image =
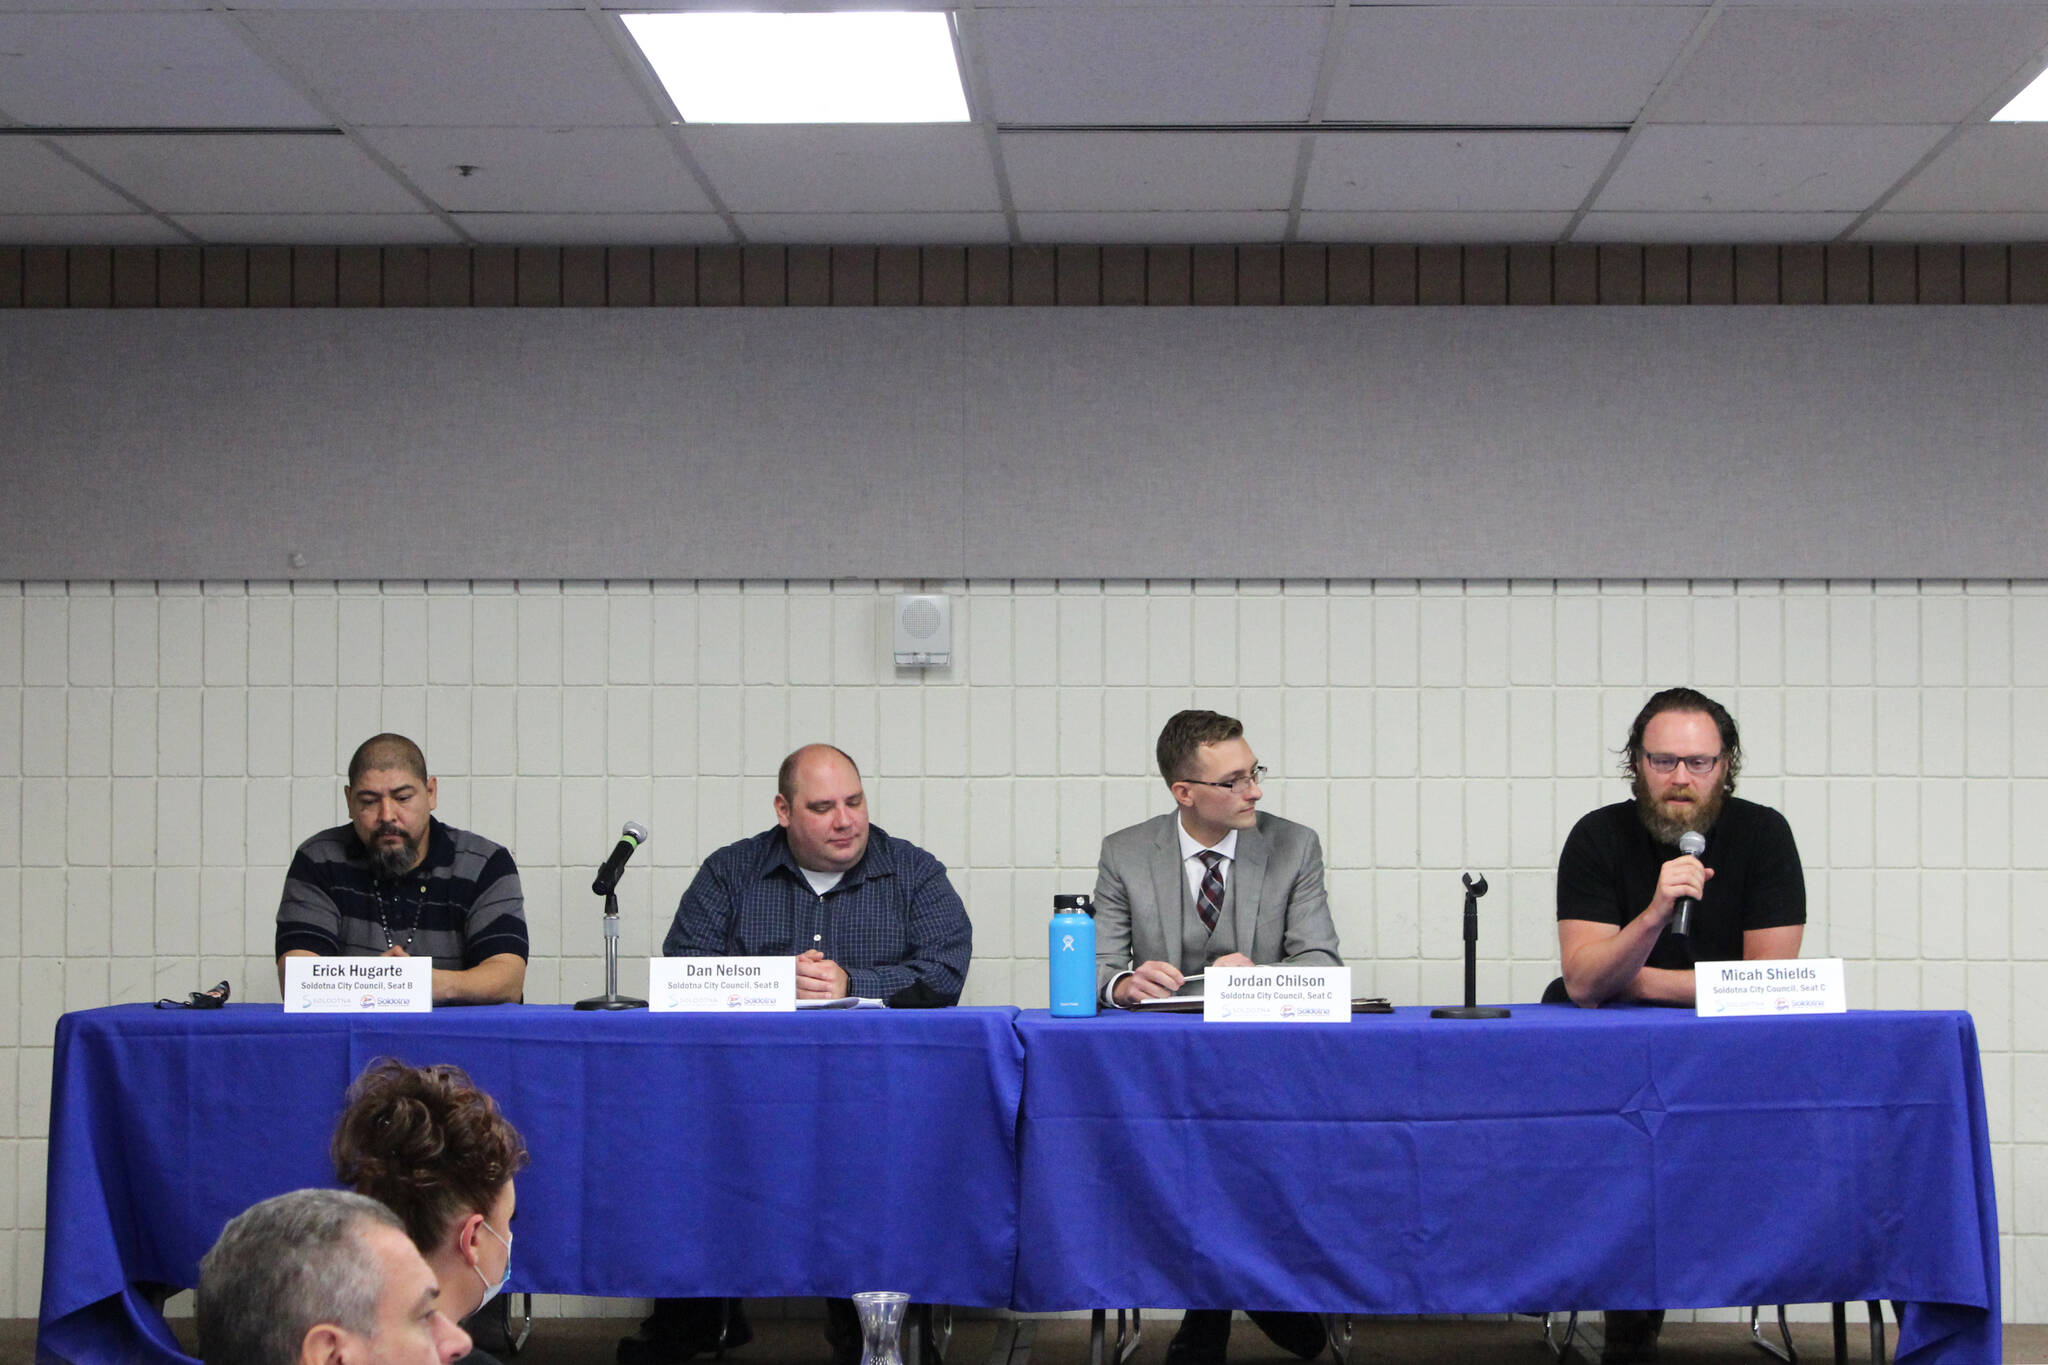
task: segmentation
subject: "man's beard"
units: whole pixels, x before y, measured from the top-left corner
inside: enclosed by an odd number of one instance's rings
[[[380,831],[367,851],[374,875],[387,880],[397,878],[410,871],[419,861],[420,847],[404,836],[403,831],[391,831],[401,835],[397,844],[387,843],[384,837],[385,831]]]
[[[1682,835],[1690,831],[1707,832],[1716,821],[1723,808],[1727,793],[1725,783],[1717,783],[1676,816],[1668,814],[1650,794],[1644,780],[1639,776],[1634,780],[1633,787],[1637,813],[1646,830],[1662,845],[1675,846]]]

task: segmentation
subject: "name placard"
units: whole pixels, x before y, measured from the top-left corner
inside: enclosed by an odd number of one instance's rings
[[[284,1007],[286,1012],[341,1013],[424,1012],[432,1010],[432,959],[427,957],[286,957]]]
[[[1847,1010],[1842,958],[1732,961],[1701,964],[1696,968],[1696,1013],[1701,1017],[1794,1014],[1843,1013]]]
[[[1203,1005],[1204,1021],[1317,1022],[1349,1022],[1351,970],[1348,966],[1210,966],[1205,973]]]
[[[740,957],[658,957],[650,959],[649,1007],[656,1012],[786,1012],[795,1010],[795,958],[788,956]]]

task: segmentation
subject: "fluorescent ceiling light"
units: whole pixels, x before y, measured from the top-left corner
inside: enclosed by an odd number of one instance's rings
[[[964,122],[968,115],[948,14],[941,12],[713,13],[626,14],[621,16],[684,120],[691,123]]]
[[[1991,117],[1993,122],[2048,122],[2048,71],[2044,71],[1997,113]]]

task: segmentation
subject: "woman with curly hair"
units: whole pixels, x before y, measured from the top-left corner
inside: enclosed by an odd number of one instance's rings
[[[346,1107],[330,1145],[338,1181],[379,1201],[398,1216],[440,1284],[440,1308],[450,1319],[471,1317],[497,1296],[509,1279],[516,1198],[513,1175],[529,1161],[525,1143],[491,1098],[454,1065],[415,1067],[385,1057],[372,1062],[349,1088]],[[470,1362],[490,1362],[480,1352],[467,1358]]]

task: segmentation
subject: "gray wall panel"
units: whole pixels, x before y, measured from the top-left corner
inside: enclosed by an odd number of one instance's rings
[[[2038,379],[2048,309],[1504,309],[1239,309],[1146,314],[1017,312],[974,316],[969,331],[969,574],[1132,576],[1656,577],[2035,576],[2048,564],[2033,518],[2048,492],[2048,387]]]
[[[44,312],[0,313],[1,578],[991,577],[2042,577],[2048,559],[2034,520],[2048,500],[2048,387],[2038,379],[2048,308],[1878,308],[697,310]]]
[[[960,561],[958,314],[813,312],[798,322],[750,310],[647,314],[600,311],[51,313],[0,317],[0,371],[10,375],[0,436],[14,489],[0,523],[0,574],[8,577],[279,578],[292,551],[306,556],[298,575],[322,578],[893,576]]]

